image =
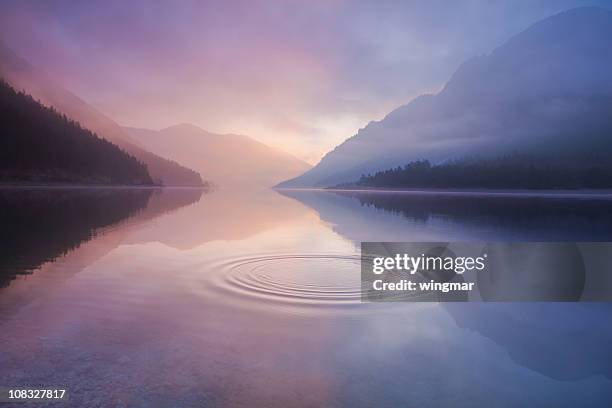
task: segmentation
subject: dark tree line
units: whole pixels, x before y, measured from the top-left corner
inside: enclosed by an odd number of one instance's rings
[[[474,160],[458,161],[435,165],[426,160],[412,162],[404,166],[378,172],[374,174],[364,175],[355,183],[341,185],[340,187],[412,188],[476,188],[499,189],[545,189],[612,188],[612,168],[603,161],[593,161],[586,158],[575,160],[556,160],[552,158],[540,158],[533,156],[512,155],[492,160]]]
[[[46,107],[25,93],[17,91],[0,78],[0,182],[56,182],[106,184],[127,184],[148,185],[153,183],[146,166],[113,144],[103,139],[74,121],[52,108]]]

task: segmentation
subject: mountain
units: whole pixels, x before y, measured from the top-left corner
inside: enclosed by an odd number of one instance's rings
[[[5,82],[0,81],[0,181],[9,182],[56,182],[106,184],[153,184],[146,166],[113,144],[103,139],[51,108],[45,106],[36,101],[31,96],[16,91]]]
[[[596,8],[577,8],[544,19],[512,38],[489,54],[471,59],[462,65],[438,94],[421,96],[393,111],[380,121],[371,123],[330,152],[312,169],[299,177],[280,183],[278,187],[300,187],[329,186],[357,180],[363,174],[368,174],[425,159],[435,164],[463,158],[491,158],[511,153],[548,154],[568,155],[574,153],[599,155],[599,161],[612,157],[612,55],[609,48],[612,35],[612,11]]]
[[[45,105],[53,107],[62,113],[75,120],[101,137],[117,145],[122,149],[147,165],[150,174],[153,179],[167,185],[184,185],[199,186],[203,184],[200,175],[194,171],[164,158],[147,151],[140,146],[125,133],[119,125],[75,95],[63,88],[52,80],[47,74],[35,68],[0,41],[0,77],[4,78],[11,86],[18,90],[23,90]]]
[[[130,137],[152,152],[165,155],[171,159],[205,174],[209,180],[220,186],[272,186],[287,178],[294,177],[309,169],[310,165],[282,151],[275,149],[246,136],[231,134],[217,134],[209,132],[190,124],[181,124],[158,131],[133,128],[124,128]]]

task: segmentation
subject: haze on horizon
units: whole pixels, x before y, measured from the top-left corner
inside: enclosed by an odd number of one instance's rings
[[[596,5],[610,8],[607,1],[554,0],[499,2],[481,0],[460,2],[330,1],[300,2],[250,1],[152,2],[140,0],[132,1],[83,2],[55,1],[41,2],[8,0],[0,6],[0,39],[24,58],[48,72],[63,85],[122,125],[143,128],[160,129],[181,123],[192,123],[211,132],[246,134],[314,164],[328,151],[371,121],[381,119],[387,113],[422,93],[438,91],[464,60],[472,56],[485,53],[536,21],[572,7]]]

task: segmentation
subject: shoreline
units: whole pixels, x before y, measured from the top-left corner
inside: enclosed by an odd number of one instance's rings
[[[541,197],[564,198],[605,198],[612,199],[612,189],[550,189],[528,190],[496,189],[403,189],[381,188],[295,188],[279,188],[277,187],[273,190],[286,191],[317,191],[339,193],[343,192],[352,193],[386,194],[423,195],[469,196],[473,196],[514,197]]]

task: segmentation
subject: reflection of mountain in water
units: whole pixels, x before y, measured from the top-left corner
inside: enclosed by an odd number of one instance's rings
[[[513,225],[517,222],[530,224],[535,221],[539,224],[546,225],[551,218],[573,218],[591,220],[601,219],[612,223],[612,217],[605,217],[612,207],[612,202],[608,200],[572,199],[560,197],[511,195],[512,193],[502,196],[489,195],[433,194],[409,194],[389,192],[340,192],[339,194],[355,197],[364,205],[396,213],[416,221],[426,222],[437,216],[448,216],[456,219],[489,221],[496,221],[500,224]]]
[[[195,189],[176,190],[171,194],[166,194],[161,191],[149,189],[0,189],[0,223],[3,227],[3,233],[0,239],[0,286],[5,286],[18,275],[31,273],[45,263],[65,255],[79,247],[84,243],[107,232],[108,227],[116,226],[127,221],[134,222],[140,219],[149,219],[162,213],[194,202],[200,199],[202,191]]]
[[[331,224],[336,232],[354,241],[452,241],[484,239],[492,241],[609,241],[612,236],[612,200],[538,197],[517,197],[451,196],[364,192],[289,191],[285,189],[282,194],[291,197],[316,210],[322,219]],[[460,328],[476,332],[501,346],[516,363],[548,377],[560,380],[577,380],[602,375],[612,379],[612,327],[609,323],[612,310],[611,303],[440,303]],[[608,265],[586,265],[593,270],[604,270]],[[596,291],[598,287],[588,287],[588,291]],[[590,256],[596,260],[602,257]]]
[[[580,199],[570,195],[524,195],[508,193],[503,195],[469,194],[418,193],[343,191],[331,193],[327,192],[281,191],[286,194],[317,210],[323,218],[336,225],[337,232],[349,231],[348,238],[355,240],[383,241],[402,240],[391,234],[399,229],[404,229],[403,240],[422,241],[431,239],[454,240],[479,240],[568,241],[610,241],[612,237],[612,200],[604,196],[584,196]],[[362,239],[362,234],[356,234],[356,226],[361,224],[361,230],[378,230],[381,218],[376,212],[382,212],[395,216],[396,222],[400,216],[405,222],[398,225],[385,227],[390,232],[375,239],[368,233],[368,239]]]
[[[108,190],[87,191],[83,190],[0,190],[1,209],[0,218],[4,230],[0,251],[3,267],[0,283],[4,286],[18,274],[31,272],[43,263],[51,260],[72,250],[93,237],[98,229],[112,225],[134,214],[148,204],[152,189],[114,191]]]
[[[126,239],[125,243],[134,244],[155,241],[171,247],[184,250],[191,249],[211,241],[218,240],[232,241],[245,239],[256,234],[284,225],[304,216],[304,209],[298,203],[266,190],[242,190],[220,189],[202,198],[198,203],[166,217],[162,217],[133,233]]]
[[[598,375],[603,375],[612,379],[612,327],[609,323],[612,312],[612,303],[516,303],[458,304],[442,303],[444,308],[460,327],[475,331],[488,338],[507,350],[511,358],[519,364],[549,377],[561,380],[575,380]]]

